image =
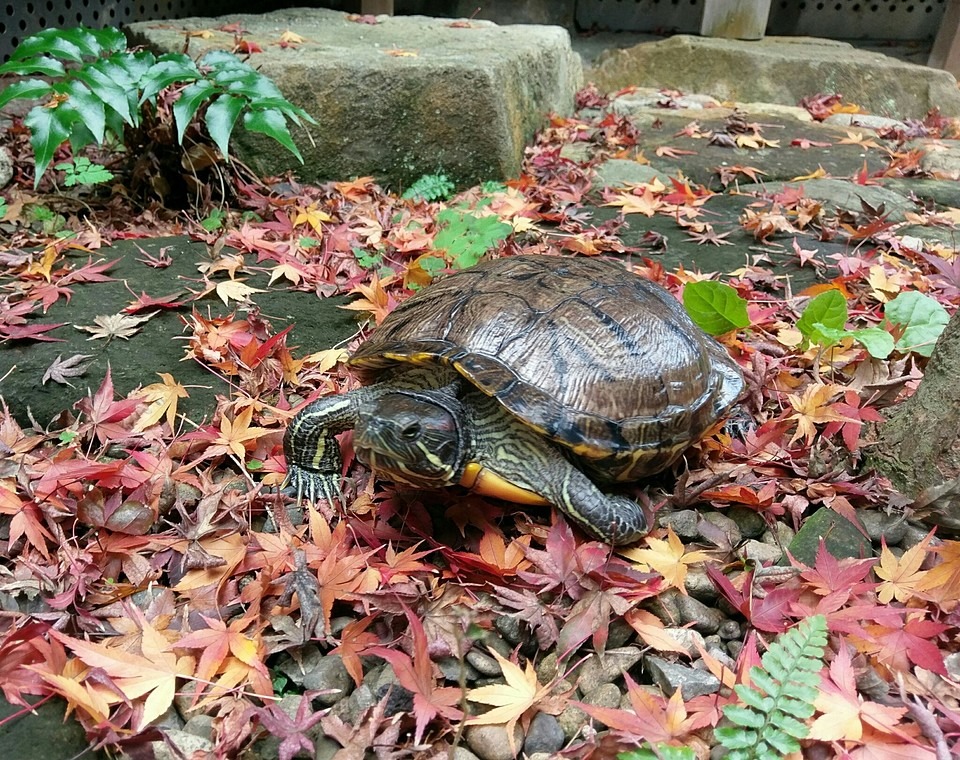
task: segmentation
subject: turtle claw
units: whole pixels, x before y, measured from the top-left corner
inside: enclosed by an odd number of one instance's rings
[[[340,478],[334,474],[313,471],[302,468],[296,465],[291,465],[288,470],[287,476],[280,490],[295,497],[297,505],[305,501],[315,505],[318,501],[324,501],[332,506],[339,504],[345,507],[346,503],[343,492],[340,487]]]

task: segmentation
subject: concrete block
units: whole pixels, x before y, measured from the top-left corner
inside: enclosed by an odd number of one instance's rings
[[[264,50],[249,57],[250,63],[276,83],[287,98],[315,117],[320,124],[308,127],[310,138],[300,129],[293,135],[306,160],[303,166],[273,141],[237,128],[232,151],[261,174],[277,174],[289,169],[308,182],[372,175],[395,187],[405,187],[423,174],[444,172],[460,186],[518,175],[524,148],[550,112],[570,114],[583,75],[579,56],[572,52],[568,32],[560,27],[527,25],[498,26],[486,21],[459,22],[418,16],[378,17],[376,24],[361,23],[333,10],[300,8],[260,14],[135,23],[126,28],[132,42],[146,45],[157,52],[181,51],[187,38],[191,56],[212,49],[232,49],[234,35],[218,30],[228,24],[240,24],[246,39]],[[288,30],[306,39],[296,46],[280,46],[280,36]],[[205,38],[185,34],[202,30],[212,32]]]

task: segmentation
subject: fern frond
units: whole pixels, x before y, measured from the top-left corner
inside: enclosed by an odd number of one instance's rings
[[[800,740],[808,735],[808,727],[803,721],[813,715],[827,640],[827,622],[822,614],[805,620],[773,642],[761,659],[762,666],[753,666],[750,671],[751,687],[739,683],[734,689],[741,703],[724,707],[724,716],[734,725],[715,729],[716,739],[729,751],[728,760],[773,760],[800,750]]]
[[[423,175],[412,184],[402,195],[402,199],[427,201],[428,202],[446,200],[453,193],[455,186],[445,174]]]

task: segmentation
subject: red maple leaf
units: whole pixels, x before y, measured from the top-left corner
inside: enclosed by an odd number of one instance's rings
[[[463,717],[463,712],[455,706],[462,700],[462,690],[457,687],[437,687],[439,670],[429,657],[426,635],[421,622],[410,610],[406,610],[411,638],[412,655],[383,646],[368,647],[363,654],[375,655],[387,661],[393,667],[399,684],[413,695],[413,709],[416,725],[414,741],[419,745],[422,741],[427,725],[438,716],[451,720],[458,720]]]

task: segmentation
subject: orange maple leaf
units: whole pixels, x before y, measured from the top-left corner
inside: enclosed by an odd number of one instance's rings
[[[625,550],[620,554],[640,564],[644,572],[648,568],[661,575],[668,585],[676,588],[686,595],[684,583],[689,565],[709,559],[710,555],[702,551],[687,551],[683,543],[669,526],[666,540],[649,536],[645,538],[648,549],[633,548]]]
[[[140,432],[152,426],[165,416],[170,429],[175,430],[175,424],[178,399],[190,397],[185,387],[176,381],[170,373],[156,373],[161,377],[162,382],[149,385],[135,391],[133,395],[144,398],[148,405],[136,422],[133,427],[134,432]]]
[[[927,555],[929,543],[933,535],[932,531],[924,540],[910,548],[899,558],[890,551],[884,540],[879,563],[874,568],[875,573],[883,582],[879,585],[877,597],[881,604],[889,604],[894,597],[898,602],[905,603],[912,598],[925,577],[927,572],[920,569]]]
[[[805,438],[807,445],[812,444],[816,434],[816,425],[836,421],[853,421],[829,405],[829,401],[844,390],[842,386],[813,383],[806,387],[802,396],[794,394],[787,394],[787,399],[796,412],[787,419],[797,421],[797,429],[789,443],[792,444],[800,438]]]

